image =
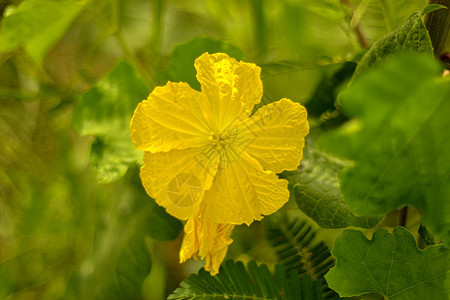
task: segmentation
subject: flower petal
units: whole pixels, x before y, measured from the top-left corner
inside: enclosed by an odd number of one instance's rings
[[[168,213],[180,219],[187,219],[193,216],[197,213],[205,190],[210,189],[219,164],[220,157],[205,155],[204,150],[200,148],[191,148],[182,150],[172,150],[168,152],[160,152],[156,153],[144,152],[144,164],[141,170],[141,177],[143,185],[149,195],[155,199],[158,204],[166,208]]]
[[[180,252],[180,262],[184,262],[190,258],[199,256],[201,259],[205,259],[205,270],[210,271],[212,276],[219,272],[220,265],[224,259],[229,246],[233,240],[229,237],[235,225],[227,224],[219,224],[212,221],[206,216],[199,214],[198,216],[189,219],[185,226],[185,235]]]
[[[142,101],[138,106],[134,113],[130,126],[131,136],[136,148],[140,150],[152,152],[167,151],[174,149],[185,149],[191,147],[197,147],[205,144],[211,129],[205,118],[203,113],[205,109],[202,95],[198,92],[189,87],[187,83],[176,83],[168,82],[164,87],[156,87],[149,96],[147,100]]]
[[[263,93],[260,75],[261,69],[254,64],[250,63],[238,62],[234,59],[223,53],[210,54],[205,53],[195,60],[195,67],[197,71],[197,78],[201,85],[201,89],[210,105],[210,111],[214,121],[215,130],[221,131],[242,114],[247,118],[252,111],[254,105],[260,102]]]
[[[245,151],[261,163],[264,169],[279,173],[285,170],[296,170],[303,155],[303,150],[305,143],[305,137],[309,132],[309,127],[306,109],[300,104],[284,98],[276,102],[261,107],[251,118],[243,122],[247,130],[246,134],[249,144],[245,146]]]
[[[214,182],[210,190],[205,192],[204,201],[206,204],[205,214],[218,223],[225,223],[238,224],[245,223],[249,225],[255,220],[263,219],[263,215],[269,215],[281,208],[289,199],[289,193],[287,188],[288,182],[279,178],[271,171],[264,171],[259,162],[249,156],[246,152],[242,152],[240,156],[236,156],[236,160],[231,160],[226,164],[221,163]]]

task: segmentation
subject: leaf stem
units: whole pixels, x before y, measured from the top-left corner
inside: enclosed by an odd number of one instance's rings
[[[162,33],[163,29],[163,18],[165,7],[165,0],[157,0],[153,1],[152,12],[152,30],[151,32],[149,52],[147,54],[150,60],[149,66],[150,64],[153,69],[156,76],[155,81],[159,81],[160,79],[157,74],[162,74],[162,69],[161,50],[163,41],[163,37]]]
[[[130,46],[126,40],[122,33],[121,28],[120,2],[117,0],[113,2],[112,12],[114,20],[114,35],[122,50],[125,57],[135,66],[142,78],[144,80],[148,87],[153,87],[155,84],[153,77],[151,75],[143,65]]]
[[[257,50],[257,55],[260,61],[264,61],[265,56],[267,52],[266,31],[266,25],[264,11],[264,0],[253,0],[251,3],[253,11],[254,31],[254,43]]]
[[[151,87],[155,85],[155,83],[151,75],[150,74],[142,64],[135,54],[133,50],[130,47],[122,34],[119,29],[115,34],[115,36],[125,56],[137,69],[140,75],[141,75],[148,87]]]
[[[156,0],[158,1],[154,1],[153,6],[154,5],[152,14],[153,14],[152,28],[151,39],[151,44],[155,53],[159,55],[161,50],[162,38],[162,19],[164,8],[164,0]]]
[[[369,48],[369,45],[358,23],[353,28],[358,38],[359,43],[361,47],[365,49]],[[341,0],[341,3],[345,6],[350,9],[352,9],[352,7],[348,0]]]

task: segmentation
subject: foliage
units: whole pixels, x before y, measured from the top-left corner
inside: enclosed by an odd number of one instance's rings
[[[373,228],[381,218],[373,217],[359,217],[354,214],[348,205],[344,200],[339,189],[338,175],[341,171],[348,163],[314,149],[311,145],[307,145],[304,156],[300,168],[296,171],[286,172],[282,175],[290,182],[289,188],[299,208],[322,227],[327,228],[344,228],[350,226],[355,226],[365,228]]]
[[[422,13],[416,12],[401,26],[386,36],[378,40],[360,60],[354,74],[355,77],[369,68],[374,66],[387,59],[391,56],[400,52],[428,53],[431,57],[432,51],[432,47],[427,30],[423,22]]]
[[[341,64],[335,69],[331,69],[330,71],[326,73],[318,84],[312,96],[309,100],[306,106],[308,112],[310,116],[319,116],[324,113],[335,109],[334,103],[337,95],[339,91],[340,86],[348,81],[349,78],[351,78],[355,70],[357,64],[353,62],[349,61]]]
[[[24,46],[27,53],[32,58],[40,63],[50,49],[66,32],[68,28],[84,7],[84,1],[66,0],[61,1],[49,0],[29,0],[24,2],[3,20],[1,29],[0,40],[0,53],[8,52]]]
[[[442,78],[442,67],[433,60],[430,37],[423,16],[443,7],[436,5],[425,6],[426,0],[349,0],[262,1],[66,0],[12,0],[0,2],[0,299],[153,299],[250,299],[330,299],[348,296],[369,299],[449,299],[450,190],[449,78]],[[177,263],[182,223],[169,215],[145,193],[138,176],[142,156],[134,148],[129,135],[129,123],[135,107],[154,87],[170,81],[184,81],[199,89],[193,66],[194,59],[204,52],[220,52],[261,66],[264,91],[262,105],[285,96],[306,106],[311,130],[300,168],[279,175],[290,183],[291,199],[269,223],[235,228],[229,258],[215,277],[209,275],[198,262]],[[404,206],[418,207],[422,216],[416,227],[391,227],[383,217],[395,215],[395,209],[400,209],[398,225],[406,226],[410,217]],[[286,222],[285,215],[301,215],[293,221]]]
[[[91,147],[90,160],[99,181],[107,183],[117,180],[125,174],[130,165],[137,165],[142,159],[142,153],[136,150],[130,142],[128,126],[133,112],[140,100],[145,99],[148,93],[146,86],[141,80],[137,78],[132,67],[128,63],[119,62],[111,72],[100,81],[89,91],[82,95],[77,107],[74,112],[72,122],[73,127],[82,135],[95,135],[95,139]]]
[[[173,292],[167,299],[269,299],[287,299],[291,300],[312,299],[316,300],[323,299],[319,281],[312,281],[306,274],[300,277],[295,269],[288,272],[281,264],[275,265],[273,274],[270,272],[268,266],[264,264],[258,265],[252,260],[247,263],[247,271],[243,264],[232,260],[227,260],[221,267],[218,276],[212,276],[207,272],[202,269],[196,274],[192,274],[189,278],[182,282],[180,287]]]
[[[276,251],[280,261],[285,267],[287,271],[295,270],[300,274],[304,274],[315,282],[319,282],[322,287],[323,299],[331,299],[336,297],[336,293],[329,289],[325,281],[324,276],[335,263],[328,248],[323,241],[315,243],[316,232],[303,220],[302,222],[298,217],[288,222],[287,220],[275,222],[270,222],[267,230],[268,238]]]
[[[338,291],[341,296],[356,296],[376,292],[380,294],[386,299],[447,299],[448,295],[445,285],[445,280],[448,269],[448,261],[449,249],[442,245],[431,246],[424,250],[418,249],[412,236],[404,227],[395,227],[393,233],[389,233],[386,229],[381,229],[375,232],[371,240],[367,240],[361,232],[352,230],[347,230],[336,240],[332,254],[337,258],[337,265],[325,276],[330,287]]]
[[[448,100],[450,84],[436,78],[438,67],[431,58],[416,56],[400,56],[356,81],[345,91],[340,100],[344,113],[356,119],[341,128],[326,135],[321,143],[323,147],[345,158],[355,161],[353,165],[344,169],[340,176],[342,192],[346,201],[355,213],[366,215],[384,214],[390,210],[410,204],[414,205],[422,209],[424,216],[424,223],[446,243],[450,242],[449,228],[450,220],[447,213],[450,196],[450,192],[447,172],[450,166],[447,154],[450,150],[450,144],[444,129],[450,126],[448,115],[450,108]],[[359,101],[363,96],[365,101]]]

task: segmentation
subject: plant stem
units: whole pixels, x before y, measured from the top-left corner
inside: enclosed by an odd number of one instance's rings
[[[449,56],[450,54],[450,0],[429,0],[428,4],[439,4],[447,7],[447,9],[440,9],[430,13],[425,16],[425,24],[428,30],[434,50],[434,54],[436,58],[440,59],[447,64],[448,69],[450,66]]]
[[[264,0],[253,0],[251,3],[253,11],[253,15],[254,27],[253,29],[254,33],[254,42],[256,49],[258,49],[257,55],[259,61],[264,61],[265,56],[267,52],[266,33],[266,25],[264,11]]]
[[[123,52],[125,57],[134,65],[141,76],[143,80],[144,80],[148,87],[154,87],[155,83],[153,78],[148,71],[143,65],[135,53],[126,40],[121,31],[121,25],[120,4],[119,0],[115,0],[113,3],[112,12],[114,23],[114,34]]]
[[[153,10],[152,12],[153,16],[152,29],[151,40],[151,44],[155,53],[159,55],[160,54],[162,39],[162,19],[164,7],[164,1],[162,0],[156,0],[158,1],[153,1]]]
[[[162,38],[163,22],[163,18],[165,6],[165,0],[157,0],[153,1],[152,12],[152,31],[151,33],[149,53],[148,53],[150,60],[150,64],[154,70],[155,76],[155,81],[159,81],[160,79],[157,74],[162,74],[161,56]]]
[[[365,49],[370,47],[365,37],[362,32],[360,27],[359,24],[356,24],[353,28],[357,36],[361,47]],[[352,9],[351,5],[348,0],[341,0],[341,3],[347,7],[347,8]]]
[[[400,213],[399,220],[399,225],[405,227],[406,229],[407,220],[408,210],[408,206],[406,206],[402,208],[399,213]]]

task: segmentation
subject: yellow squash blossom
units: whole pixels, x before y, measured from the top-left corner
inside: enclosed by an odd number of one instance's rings
[[[301,161],[304,138],[309,132],[306,109],[298,103],[285,99],[263,106],[251,116],[254,105],[260,102],[263,93],[259,67],[250,63],[239,62],[223,53],[210,54],[206,53],[195,60],[197,79],[201,85],[201,92],[192,89],[188,84],[169,82],[164,86],[155,88],[148,98],[140,103],[135,111],[130,127],[132,139],[137,149],[145,151],[141,173],[142,182],[148,194],[152,197],[172,215],[187,222],[185,226],[185,236],[180,254],[181,261],[198,256],[206,261],[205,268],[216,274],[229,246],[232,241],[229,237],[234,225],[245,223],[248,225],[278,210],[288,199],[287,181],[278,178],[276,174],[286,170],[295,170]]]

